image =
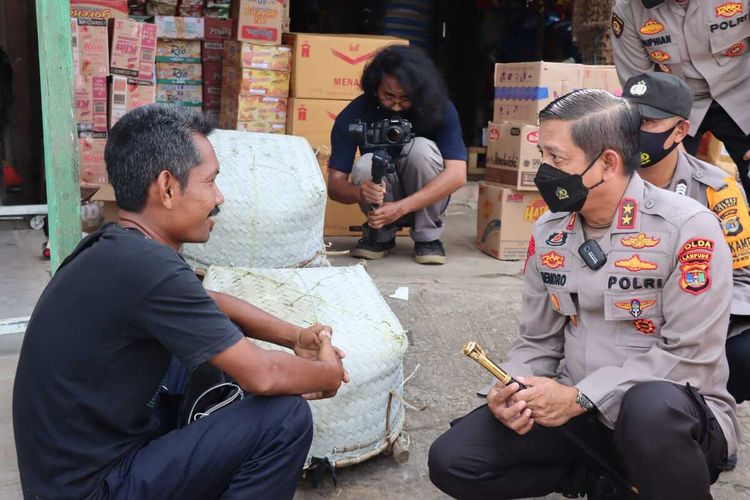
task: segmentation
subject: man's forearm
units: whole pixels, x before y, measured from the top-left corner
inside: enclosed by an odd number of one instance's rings
[[[346,178],[342,178],[335,176],[329,174],[328,187],[328,194],[331,199],[340,203],[347,204],[354,204],[359,202],[360,192],[359,186],[353,184]]]
[[[294,347],[300,328],[270,314],[242,300],[220,292],[208,291],[209,294],[219,307],[233,322],[237,324],[246,336],[256,339],[270,342],[288,348]]]

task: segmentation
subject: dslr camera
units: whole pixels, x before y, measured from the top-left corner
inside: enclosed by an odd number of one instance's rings
[[[350,124],[348,129],[350,133],[360,145],[361,148],[373,149],[371,172],[373,182],[379,185],[385,176],[396,171],[394,158],[399,156],[404,145],[408,144],[414,136],[411,122],[399,117],[379,120],[368,124],[360,120]]]
[[[384,119],[372,122],[368,124],[359,120],[349,125],[349,131],[363,148],[367,148],[374,149],[399,147],[405,145],[413,138],[412,125],[408,120],[398,117],[394,117],[389,119]]]

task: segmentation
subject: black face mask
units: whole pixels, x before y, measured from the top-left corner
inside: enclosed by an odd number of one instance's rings
[[[590,189],[593,189],[603,183],[603,179],[589,189],[584,185],[582,177],[600,157],[600,152],[581,174],[568,174],[545,163],[541,164],[535,177],[534,181],[542,197],[552,212],[579,212],[584,205]]]
[[[654,133],[641,130],[640,135],[640,141],[641,159],[640,164],[641,168],[647,168],[659,162],[664,158],[680,144],[675,141],[667,150],[663,146],[665,142],[675,129],[677,125],[671,129],[663,132]]]

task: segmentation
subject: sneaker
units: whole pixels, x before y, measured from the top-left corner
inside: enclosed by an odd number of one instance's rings
[[[428,242],[415,242],[414,252],[415,250],[414,258],[417,263],[422,264],[443,265],[446,261],[446,255],[441,241],[439,239]]]
[[[350,251],[350,256],[358,258],[362,258],[371,260],[375,260],[383,258],[389,255],[395,246],[395,239],[383,243],[373,242],[365,238],[361,238],[355,248]]]

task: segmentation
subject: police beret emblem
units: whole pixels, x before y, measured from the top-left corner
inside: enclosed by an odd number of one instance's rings
[[[648,88],[645,82],[645,81],[642,80],[631,86],[630,90],[630,94],[636,96],[641,96],[647,93]]]

